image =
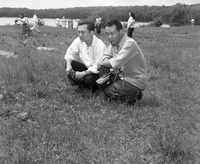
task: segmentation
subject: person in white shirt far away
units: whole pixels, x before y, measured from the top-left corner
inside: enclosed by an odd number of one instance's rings
[[[56,27],[60,27],[60,19],[58,18],[56,18],[55,23],[56,23]]]
[[[67,21],[64,16],[61,20],[62,27],[66,27],[66,23]]]
[[[99,89],[97,85],[96,81],[99,77],[99,73],[97,69],[97,67],[102,58],[103,55],[106,49],[106,47],[103,41],[97,38],[94,34],[95,26],[93,22],[92,21],[82,20],[84,21],[80,21],[77,28],[77,32],[78,36],[72,43],[67,50],[65,57],[66,63],[66,71],[70,84],[74,86],[77,85],[81,88],[85,88],[90,90],[95,93]]]
[[[132,39],[132,34],[135,28],[135,14],[133,12],[129,12],[129,17],[127,26],[128,30],[127,33],[128,37],[131,37]]]
[[[33,25],[30,29],[33,31],[34,30],[39,33],[40,31],[38,26],[39,20],[36,14],[34,14],[32,20],[33,18]]]
[[[195,20],[193,19],[191,19],[191,25],[194,26]]]

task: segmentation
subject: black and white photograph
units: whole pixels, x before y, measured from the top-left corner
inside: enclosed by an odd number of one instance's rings
[[[0,0],[0,164],[200,164],[200,0],[102,0]]]

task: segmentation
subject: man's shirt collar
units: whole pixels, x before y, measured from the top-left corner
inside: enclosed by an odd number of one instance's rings
[[[123,36],[121,40],[120,41],[119,46],[120,50],[122,48],[124,44],[127,39],[128,35],[127,37],[127,34],[123,34]]]

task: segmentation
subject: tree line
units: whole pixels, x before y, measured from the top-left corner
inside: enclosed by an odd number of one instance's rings
[[[170,6],[122,6],[114,7],[110,6],[106,7],[77,7],[71,8],[49,9],[41,9],[39,10],[23,8],[0,8],[0,17],[18,17],[19,13],[26,13],[27,17],[32,17],[35,13],[41,18],[61,18],[63,17],[73,19],[87,19],[94,20],[97,14],[99,14],[104,22],[111,18],[116,18],[122,21],[128,21],[128,12],[130,11],[135,13],[136,17],[136,21],[141,22],[150,22],[150,21],[162,23],[166,23],[172,25],[178,26],[190,24],[190,19],[195,19],[195,25],[200,25],[200,4],[188,5],[177,3],[176,5]]]

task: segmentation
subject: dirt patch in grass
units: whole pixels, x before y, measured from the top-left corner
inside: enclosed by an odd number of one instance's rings
[[[17,55],[13,55],[15,54],[13,52],[9,52],[0,50],[0,56],[4,56],[8,58],[13,57],[17,57]]]

